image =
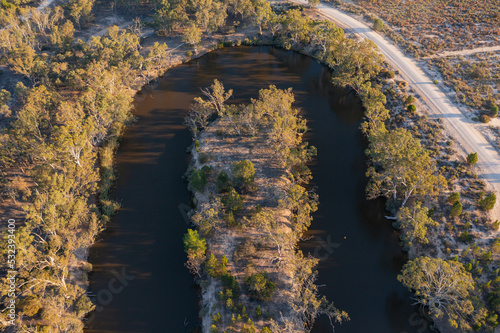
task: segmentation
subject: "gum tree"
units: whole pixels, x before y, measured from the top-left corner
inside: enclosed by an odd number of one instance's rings
[[[370,135],[370,145],[366,152],[372,159],[373,164],[368,170],[366,175],[370,177],[370,181],[367,188],[369,198],[373,199],[381,195],[391,199],[395,202],[401,202],[400,207],[404,206],[409,198],[417,194],[430,194],[433,190],[437,182],[437,178],[434,174],[436,170],[435,162],[429,157],[428,151],[421,147],[419,140],[414,138],[406,129],[399,128],[392,131],[379,131]]]
[[[456,261],[445,261],[439,258],[431,258],[422,256],[406,263],[397,279],[410,290],[415,292],[417,302],[423,306],[427,307],[434,318],[447,318],[450,325],[455,328],[460,328],[462,330],[471,330],[470,319],[473,314],[475,309],[470,297],[474,289],[474,280],[469,272],[466,271],[461,263]]]
[[[396,227],[400,228],[402,232],[400,237],[403,244],[404,248],[408,249],[412,247],[416,242],[426,244],[429,242],[426,236],[428,227],[438,225],[438,223],[432,220],[428,215],[429,208],[425,207],[422,207],[420,202],[418,202],[412,207],[403,207],[398,211],[397,218]]]

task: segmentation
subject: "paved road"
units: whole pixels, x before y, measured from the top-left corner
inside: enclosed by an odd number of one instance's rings
[[[464,155],[471,152],[477,152],[479,161],[476,166],[477,172],[488,184],[490,189],[500,194],[500,156],[498,152],[474,126],[473,122],[466,118],[444,93],[432,81],[420,68],[413,59],[405,55],[390,41],[386,39],[361,22],[328,5],[320,4],[317,8],[324,16],[344,27],[348,27],[350,31],[374,42],[391,65],[398,70],[413,89],[421,96],[420,100],[429,106],[429,118],[442,118],[445,129],[455,138],[455,142],[459,145]],[[496,203],[494,212],[495,218],[500,218],[500,203]],[[296,0],[304,4],[305,1]]]

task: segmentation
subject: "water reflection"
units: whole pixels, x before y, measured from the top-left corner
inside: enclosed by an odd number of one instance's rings
[[[198,318],[198,292],[183,264],[185,259],[181,239],[186,229],[184,218],[189,196],[182,178],[189,161],[186,149],[192,138],[181,122],[192,99],[200,94],[200,88],[208,86],[216,78],[235,91],[231,103],[242,103],[256,97],[259,90],[273,84],[280,88],[293,87],[297,105],[307,119],[310,129],[305,138],[318,148],[318,156],[311,164],[314,180],[311,187],[317,187],[321,203],[308,236],[312,238],[300,245],[303,250],[320,256],[319,277],[320,291],[351,316],[351,321],[335,329],[337,333],[396,333],[427,332],[414,324],[419,318],[410,317],[419,310],[412,306],[409,293],[398,283],[396,277],[405,258],[399,248],[397,235],[385,219],[383,201],[365,201],[366,167],[364,152],[366,145],[359,131],[362,109],[358,99],[346,90],[333,88],[330,83],[331,72],[313,59],[299,54],[270,47],[251,48],[242,47],[221,50],[169,71],[153,90],[145,88],[137,106],[138,122],[127,130],[117,157],[118,180],[114,196],[122,203],[123,209],[113,220],[92,251],[90,260],[95,269],[91,279],[91,292],[96,293],[107,288],[115,270],[125,267],[135,278],[96,314],[87,332],[188,332],[195,328]],[[312,332],[331,332],[328,321],[321,318]]]

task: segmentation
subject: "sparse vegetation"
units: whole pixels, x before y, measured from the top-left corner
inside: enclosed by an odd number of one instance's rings
[[[498,17],[499,11],[498,6],[491,2],[479,2],[471,0],[451,4],[443,0],[436,1],[428,0],[421,0],[407,3],[396,0],[354,0],[361,7],[349,9],[363,14],[375,14],[398,29],[396,41],[400,38],[410,42],[409,45],[401,43],[407,50],[418,55],[425,55],[444,50],[453,50],[498,44],[500,32],[500,21]],[[416,49],[420,46],[420,50]]]

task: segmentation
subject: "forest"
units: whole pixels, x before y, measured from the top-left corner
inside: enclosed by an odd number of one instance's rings
[[[0,175],[2,197],[18,218],[15,234],[17,243],[16,328],[23,332],[82,332],[86,315],[95,308],[85,292],[92,266],[84,255],[120,205],[109,196],[115,177],[113,158],[125,128],[133,122],[133,95],[142,86],[165,72],[170,66],[166,43],[156,43],[145,53],[138,32],[111,26],[104,35],[81,38],[93,22],[95,2],[91,0],[71,0],[40,11],[22,1],[3,1],[0,6],[0,58],[3,74],[14,79],[0,91],[1,126]],[[368,198],[386,197],[391,218],[395,218],[404,246],[408,248],[427,241],[427,230],[437,224],[422,203],[426,198],[439,195],[443,190],[443,178],[436,162],[412,131],[392,127],[386,96],[381,88],[386,65],[373,43],[349,38],[334,23],[309,19],[300,6],[272,6],[264,0],[214,0],[142,1],[116,1],[116,11],[123,13],[141,11],[145,23],[154,29],[158,36],[180,36],[192,49],[185,54],[186,60],[205,52],[203,41],[217,33],[229,35],[242,26],[254,26],[258,31],[254,39],[245,41],[249,45],[265,43],[306,53],[333,70],[333,84],[350,87],[360,98],[365,109],[365,119],[361,129],[370,141],[366,152],[370,159]],[[254,208],[256,218],[244,222],[264,233],[279,254],[277,260],[295,264],[305,270],[295,281],[306,293],[302,300],[312,304],[297,303],[295,321],[311,324],[318,313],[324,312],[339,320],[346,316],[317,297],[313,283],[315,260],[302,257],[290,247],[309,224],[316,202],[305,194],[301,185],[311,178],[306,164],[315,151],[300,141],[306,123],[289,107],[293,97],[289,93],[268,88],[249,106],[239,108],[221,103],[231,94],[215,82],[213,87],[205,91],[205,99],[196,99],[187,122],[196,138],[209,124],[210,115],[216,113],[227,125],[224,130],[236,135],[259,132],[262,126],[271,126],[268,134],[276,153],[275,160],[280,162],[293,186],[287,189],[290,200],[280,203],[292,212],[293,232],[282,234],[273,233],[273,212],[262,206]],[[421,257],[408,262],[400,276],[401,282],[415,292],[420,302],[437,318],[447,318],[451,325],[462,330],[489,329],[497,325],[499,277],[486,281],[477,272],[479,264],[492,264],[487,252],[464,264],[458,258],[449,260]],[[197,230],[188,233],[185,239],[189,268],[195,275],[209,276],[225,286],[224,293],[238,293],[238,288],[230,274],[232,264],[207,253],[207,235],[220,232],[219,228],[238,227],[242,206],[241,191],[252,191],[252,164],[243,160],[229,171],[193,170],[188,186],[201,193],[209,183],[223,194],[220,220],[193,215]],[[254,272],[243,279],[254,299],[267,300],[276,286],[263,272]],[[8,306],[10,282],[5,275],[0,282],[1,303]],[[0,246],[3,264],[8,261],[9,243],[6,230]],[[244,308],[233,304],[236,298],[223,294],[226,307],[241,315]],[[288,101],[286,110],[280,110],[272,101],[277,95]],[[236,318],[238,325],[252,333],[252,321],[243,323]],[[270,323],[260,332],[281,332]],[[437,286],[426,280],[430,276],[440,277]],[[3,311],[0,323],[5,328],[9,322]],[[439,288],[441,282],[453,286],[442,292]],[[218,312],[211,319],[217,333]],[[483,207],[488,210],[495,198],[490,197]],[[216,41],[216,47],[224,44],[224,40]]]

